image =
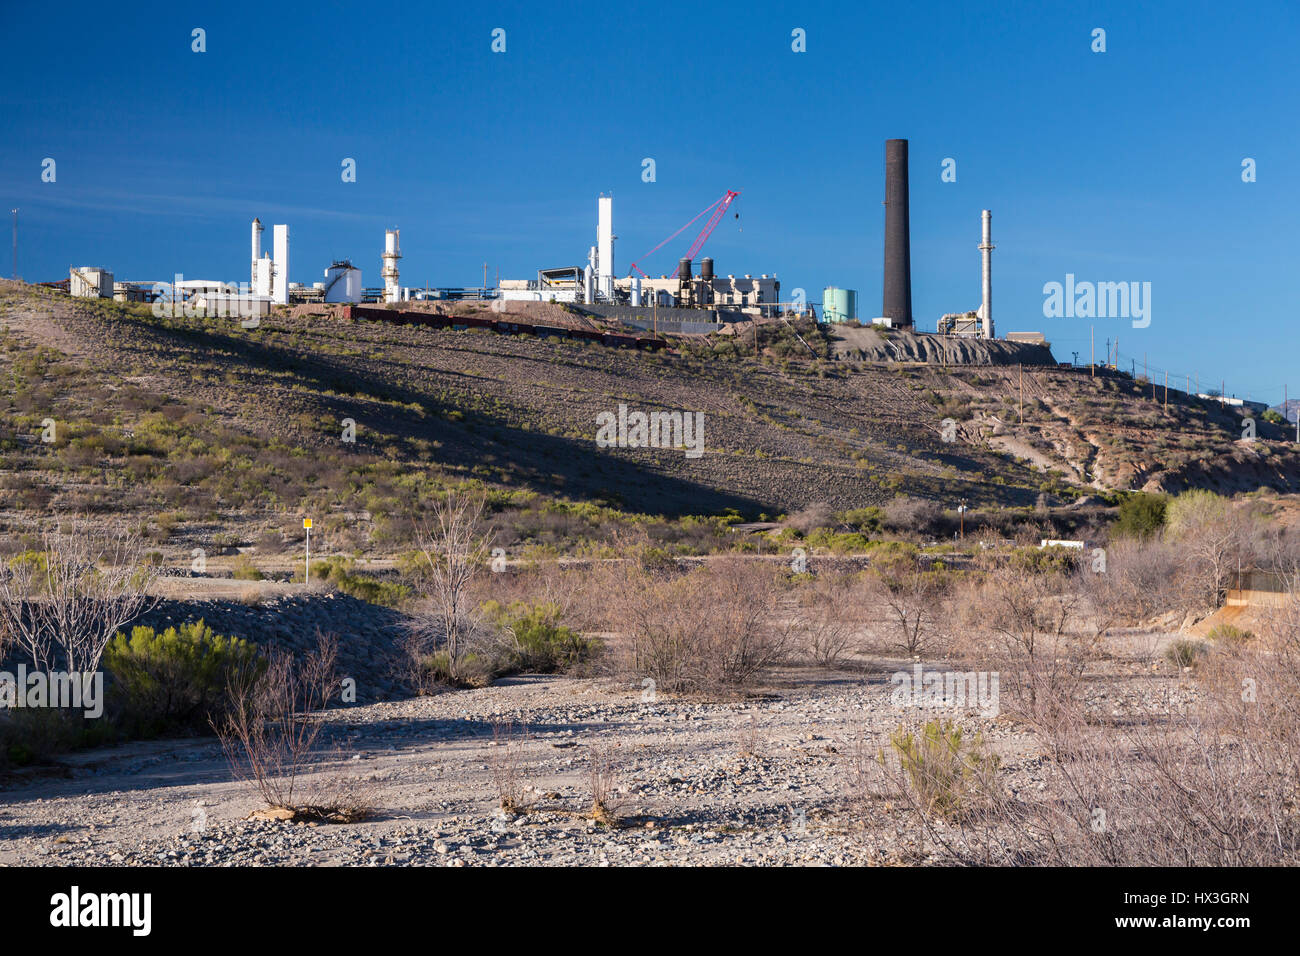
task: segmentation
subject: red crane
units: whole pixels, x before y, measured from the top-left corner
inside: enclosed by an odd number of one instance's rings
[[[652,255],[679,235],[706,214],[712,213],[706,225],[691,244],[685,257],[693,260],[716,227],[731,204],[740,195],[738,191],[727,190],[723,196],[707,207],[644,255],[639,257],[639,261]],[[650,277],[633,262],[628,273],[629,277],[633,270],[640,273],[645,279]]]

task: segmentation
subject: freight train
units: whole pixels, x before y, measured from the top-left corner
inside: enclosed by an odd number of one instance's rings
[[[656,351],[665,348],[668,344],[666,340],[655,336],[639,336],[634,334],[544,325],[515,318],[498,318],[474,315],[455,316],[430,312],[398,310],[349,304],[343,311],[344,318],[457,330],[476,328],[490,329],[500,334],[527,335],[596,342],[607,347],[628,348]]]

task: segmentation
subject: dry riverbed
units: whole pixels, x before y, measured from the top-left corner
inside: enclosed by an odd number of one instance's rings
[[[339,709],[328,713],[329,735],[338,755],[326,773],[361,777],[378,809],[372,819],[356,824],[310,824],[246,819],[263,804],[249,785],[234,780],[216,740],[159,741],[78,754],[65,760],[65,773],[10,778],[0,796],[0,864],[73,865],[834,865],[921,863],[935,860],[900,808],[881,807],[886,825],[864,826],[851,796],[859,741],[873,755],[901,719],[891,699],[893,662],[855,672],[794,670],[781,673],[762,696],[728,702],[643,698],[642,689],[606,680],[532,676],[513,678],[488,688]],[[998,750],[1010,789],[1031,794],[1040,787],[1043,758],[1030,737],[1005,719],[986,719],[971,713],[962,719]],[[591,764],[605,759],[613,769],[614,826],[591,821]],[[497,780],[510,773],[530,806],[523,813],[501,813]],[[501,737],[501,720],[514,724],[513,744]]]

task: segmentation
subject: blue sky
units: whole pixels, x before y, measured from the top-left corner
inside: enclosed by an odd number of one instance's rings
[[[1185,373],[1271,403],[1300,393],[1300,363],[1293,363],[1300,247],[1299,3],[1269,2],[771,4],[723,2],[674,4],[212,4],[109,11],[99,5],[4,4],[5,59],[0,64],[0,200],[20,208],[19,273],[33,282],[65,277],[68,264],[108,266],[120,278],[247,278],[249,221],[290,223],[292,280],[315,282],[333,257],[350,257],[377,286],[384,228],[402,229],[402,284],[477,285],[483,277],[531,278],[538,268],[582,263],[595,237],[596,195],[613,192],[619,272],[730,187],[744,192],[705,248],[721,273],[773,273],[817,302],[826,284],[857,289],[864,319],[880,310],[884,139],[910,139],[914,314],[925,331],[944,313],[978,306],[980,209],[993,210],[995,315],[999,331],[1042,330],[1065,361],[1119,335],[1121,352],[1181,383]],[[1127,319],[1043,318],[1043,284],[1070,273],[1079,280],[1151,282],[1151,325],[1135,330]],[[669,270],[696,231],[692,228],[643,265],[652,273]],[[357,160],[357,183],[341,182],[342,158]],[[192,28],[206,29],[207,53],[191,52]],[[43,158],[57,160],[57,182],[40,182]],[[956,159],[957,182],[940,182],[941,162]],[[1257,161],[1257,182],[1241,182],[1243,158]],[[655,158],[657,182],[641,182],[643,158]],[[807,53],[791,51],[793,29],[806,30]],[[1091,52],[1095,27],[1106,29],[1106,53]],[[506,30],[506,53],[490,51],[496,27]]]

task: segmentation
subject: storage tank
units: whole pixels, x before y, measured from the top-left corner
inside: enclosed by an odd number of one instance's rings
[[[857,318],[856,295],[856,290],[829,287],[824,289],[822,302],[823,314],[823,322],[845,322]]]
[[[362,282],[361,271],[355,267],[347,260],[333,262],[324,273],[326,281],[324,285],[325,291],[324,301],[334,303],[360,303],[362,299]]]
[[[700,278],[706,281],[711,281],[714,277],[714,260],[710,257],[706,257],[701,260],[701,267]]]

